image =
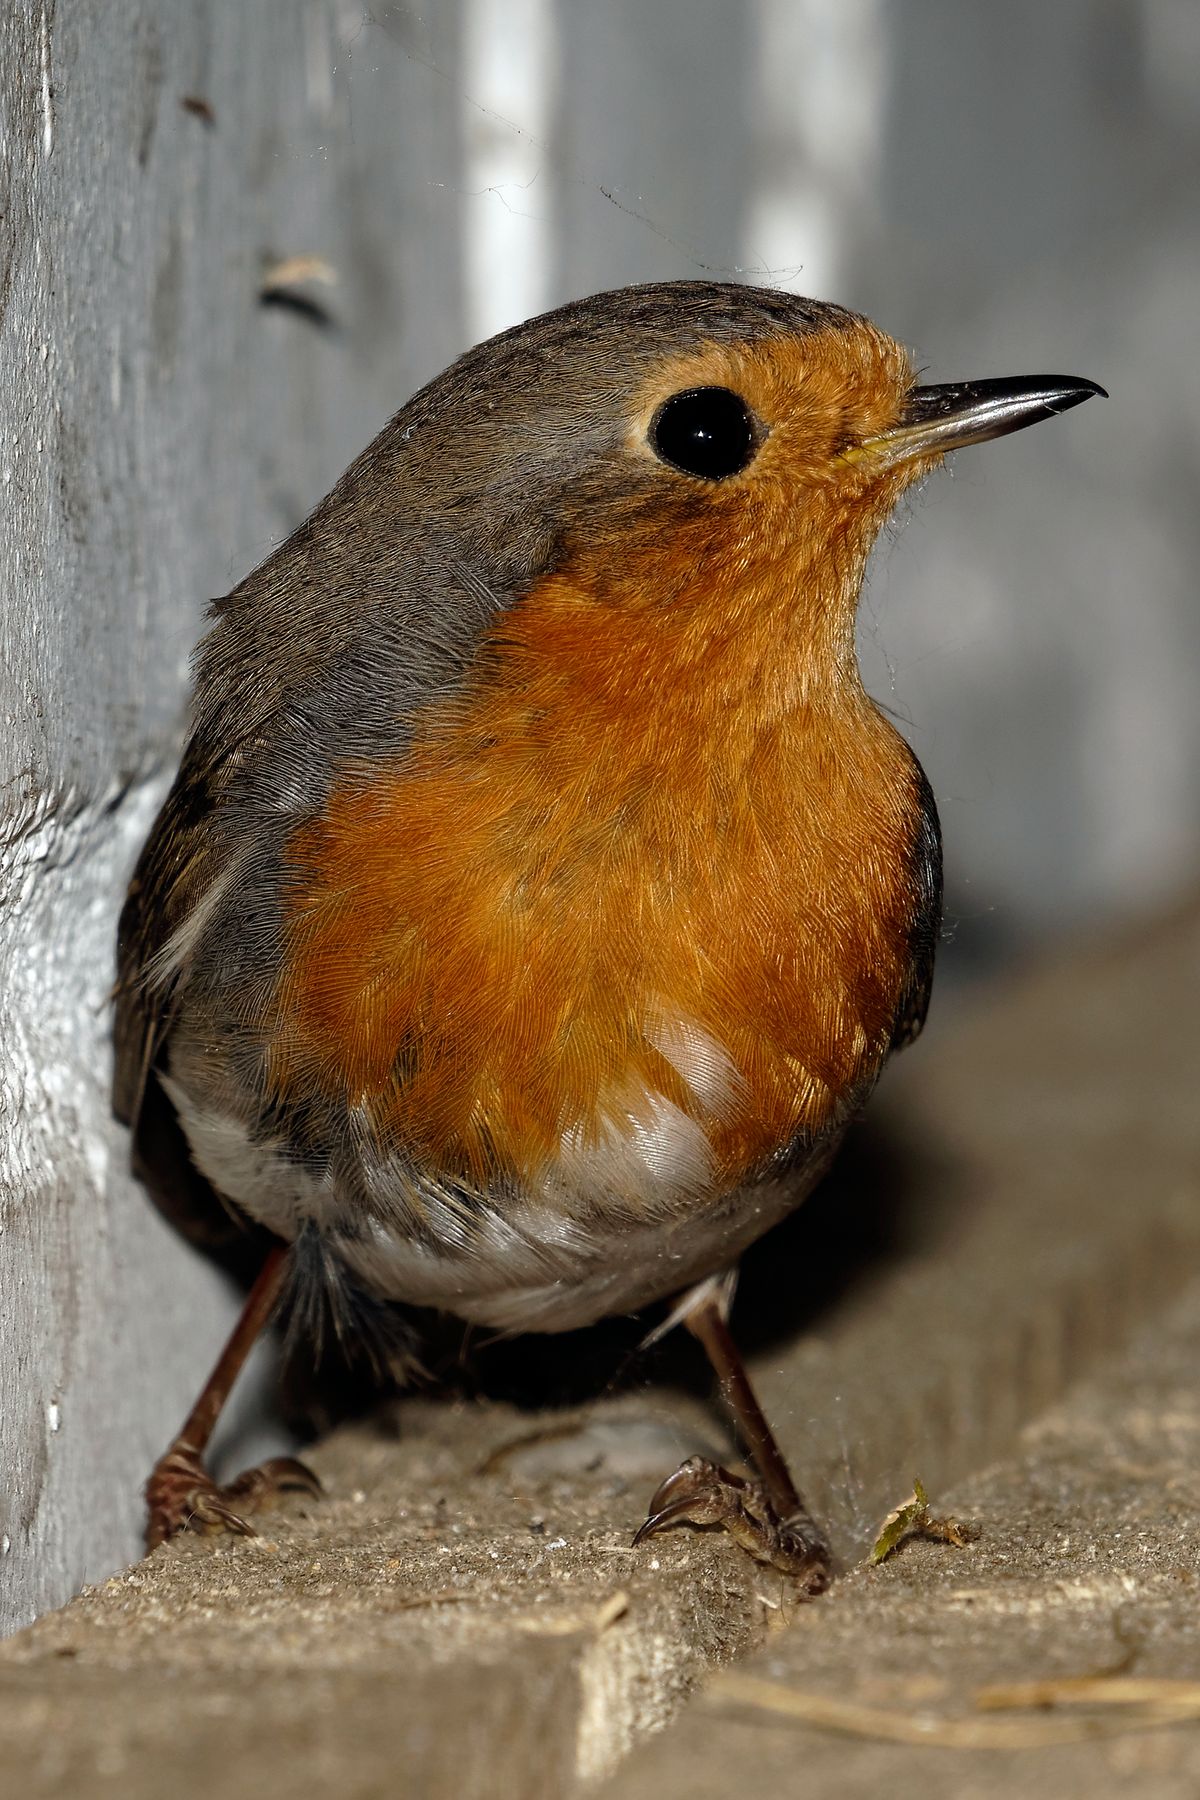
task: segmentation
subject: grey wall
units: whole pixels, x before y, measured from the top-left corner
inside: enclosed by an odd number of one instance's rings
[[[942,804],[960,946],[996,963],[1009,950],[1143,912],[1195,879],[1200,835],[1199,611],[1196,572],[1200,551],[1200,366],[1196,354],[1196,298],[1200,288],[1200,217],[1194,199],[1200,140],[1200,11],[1186,1],[1139,5],[1093,0],[960,7],[934,0],[888,9],[893,29],[876,217],[853,248],[848,284],[857,302],[886,322],[939,374],[1045,367],[1090,375],[1111,390],[1072,419],[961,456],[949,476],[934,477],[873,582],[875,688],[903,708]]]
[[[139,1486],[226,1328],[231,1302],[215,1275],[169,1235],[125,1176],[127,1145],[108,1117],[108,991],[119,891],[161,793],[178,740],[187,661],[207,597],[221,593],[291,528],[401,399],[460,346],[455,225],[437,199],[458,152],[454,106],[434,104],[397,28],[374,32],[371,82],[350,81],[346,8],[324,3],[162,4],[152,0],[91,0],[90,4],[5,9],[0,27],[0,140],[9,199],[2,208],[0,530],[3,751],[3,909],[0,915],[0,1469],[0,1619],[13,1624],[136,1551]],[[314,289],[337,322],[327,330],[256,301],[264,265],[297,253],[325,258],[338,284]],[[212,103],[211,127],[180,104],[189,94]]]
[[[1200,233],[1192,197],[1200,116],[1191,0],[1015,0],[1003,9],[938,0],[740,0],[647,8],[630,0],[457,0],[423,7],[301,0],[24,0],[0,15],[0,574],[0,781],[0,1620],[14,1624],[136,1550],[139,1482],[186,1407],[233,1305],[216,1276],[171,1238],[125,1176],[126,1144],[108,1117],[107,991],[119,894],[177,747],[186,665],[206,597],[222,592],[292,527],[393,408],[472,337],[572,294],[633,279],[734,271],[859,305],[913,346],[933,378],[1057,368],[1105,381],[1114,397],[1030,434],[965,455],[916,499],[877,562],[861,635],[873,687],[908,720],[945,815],[957,932],[944,966],[963,969],[1150,904],[1195,874],[1198,840],[1197,387],[1193,321]],[[337,282],[305,288],[332,316],[329,327],[256,301],[265,266],[295,255],[320,258]],[[210,102],[211,124],[180,104],[189,94]]]

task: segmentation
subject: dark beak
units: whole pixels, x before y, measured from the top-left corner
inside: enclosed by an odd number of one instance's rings
[[[855,461],[867,457],[888,467],[915,458],[939,455],[954,449],[998,437],[1069,410],[1096,394],[1107,398],[1106,390],[1086,379],[1046,375],[1014,378],[997,378],[911,389],[899,423],[888,431],[865,441],[849,454]]]

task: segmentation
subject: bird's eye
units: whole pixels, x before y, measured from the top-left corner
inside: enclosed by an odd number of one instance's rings
[[[669,397],[657,410],[649,426],[648,443],[660,459],[683,472],[714,481],[733,476],[748,465],[757,450],[760,434],[754,416],[742,397],[727,388],[712,386],[686,390]]]

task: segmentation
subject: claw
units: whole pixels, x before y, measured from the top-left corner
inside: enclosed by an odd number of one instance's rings
[[[737,1476],[697,1456],[688,1459],[661,1483],[651,1498],[649,1515],[633,1539],[634,1546],[660,1531],[677,1524],[688,1523],[698,1526],[711,1526],[725,1523],[733,1506],[737,1504],[737,1490],[745,1491],[749,1485]]]
[[[188,1491],[183,1498],[184,1515],[175,1529],[211,1532],[222,1532],[249,1537],[257,1535],[253,1527],[226,1503],[220,1490],[197,1487]]]
[[[289,1457],[278,1457],[243,1472],[222,1490],[227,1496],[269,1503],[271,1497],[281,1493],[302,1493],[314,1498],[322,1497],[323,1489],[319,1478],[307,1465],[297,1459]]]
[[[322,1491],[319,1479],[306,1465],[294,1458],[279,1457],[244,1472],[225,1486],[219,1486],[205,1469],[199,1453],[184,1440],[177,1440],[157,1463],[144,1489],[148,1511],[145,1539],[148,1551],[180,1531],[223,1532],[249,1537],[257,1535],[254,1528],[232,1502],[251,1512],[267,1507],[283,1493],[300,1492],[316,1498]]]
[[[660,1485],[651,1499],[649,1515],[632,1540],[635,1546],[663,1530],[682,1524],[722,1527],[755,1559],[801,1579],[806,1592],[814,1596],[824,1590],[830,1578],[830,1553],[806,1516],[790,1520],[779,1520],[760,1484],[745,1480],[699,1456],[688,1459]]]

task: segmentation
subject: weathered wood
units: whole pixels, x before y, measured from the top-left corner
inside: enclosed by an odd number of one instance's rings
[[[369,81],[360,11],[325,0],[299,8],[284,0],[244,7],[109,0],[66,6],[23,0],[0,16],[0,496],[0,718],[0,1036],[0,1630],[18,1624],[136,1551],[140,1480],[190,1402],[197,1374],[225,1331],[232,1304],[217,1276],[170,1236],[126,1176],[127,1141],[109,1120],[106,998],[121,885],[159,797],[180,729],[187,662],[208,597],[222,593],[292,527],[393,409],[461,347],[453,219],[436,200],[457,158],[456,119],[426,67],[408,56],[403,32],[371,29]],[[259,301],[265,270],[289,256],[317,257],[336,283],[304,283],[332,323]]]

